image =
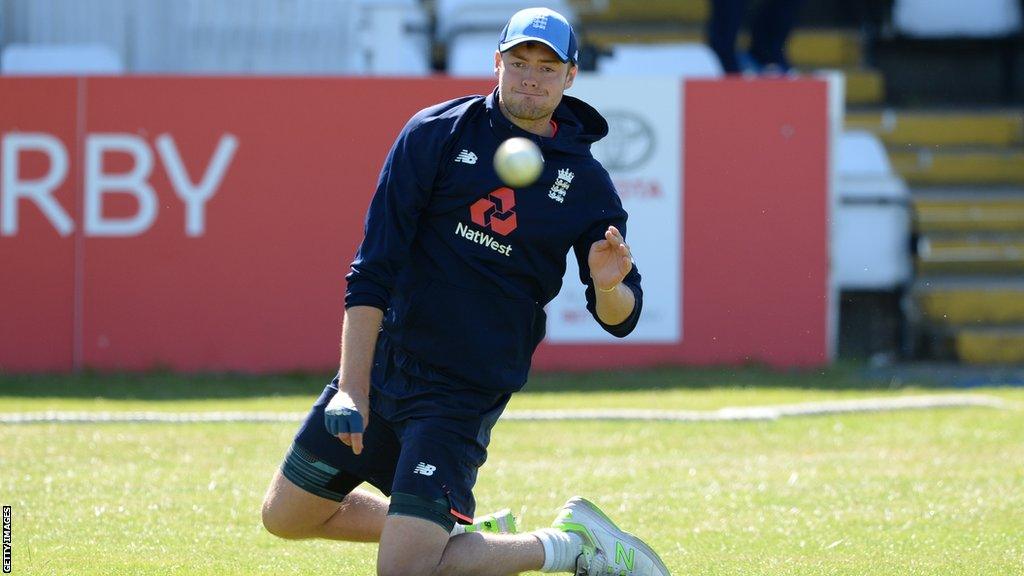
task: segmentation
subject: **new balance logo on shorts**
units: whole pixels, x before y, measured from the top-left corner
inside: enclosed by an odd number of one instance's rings
[[[426,476],[432,476],[436,469],[436,467],[432,465],[421,462],[417,464],[414,470],[414,473],[419,474]]]

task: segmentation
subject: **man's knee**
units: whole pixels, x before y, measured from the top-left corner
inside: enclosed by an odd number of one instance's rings
[[[270,533],[283,539],[301,539],[319,537],[324,525],[337,511],[340,504],[317,496],[308,492],[291,481],[279,470],[274,476],[262,503],[261,514],[263,526]]]
[[[265,529],[271,534],[280,538],[292,540],[302,539],[308,537],[308,530],[304,530],[296,523],[294,519],[283,513],[280,506],[276,506],[269,496],[264,500],[261,512],[262,522]]]
[[[377,576],[441,576],[442,558],[449,540],[449,534],[440,524],[420,517],[401,515],[388,515],[378,551]]]

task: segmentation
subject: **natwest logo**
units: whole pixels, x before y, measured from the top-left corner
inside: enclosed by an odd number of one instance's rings
[[[516,215],[514,211],[515,203],[515,194],[511,188],[503,187],[493,191],[473,204],[470,208],[472,221],[479,226],[486,227],[501,235],[506,236],[517,228]]]
[[[191,237],[204,236],[206,204],[216,193],[228,170],[238,144],[237,138],[231,134],[222,134],[215,150],[202,171],[186,169],[180,150],[170,134],[161,134],[155,138],[155,153],[146,140],[131,133],[95,133],[85,135],[83,165],[83,230],[86,237],[128,237],[143,234],[154,224],[159,208],[159,201],[150,179],[158,160],[163,166],[175,194],[185,206],[185,235]],[[55,198],[55,193],[63,184],[71,171],[68,151],[63,142],[51,133],[3,133],[0,145],[0,236],[16,236],[19,230],[20,210],[32,203],[51,224],[61,237],[74,233],[75,224],[68,212]],[[135,213],[129,216],[111,217],[104,212],[105,199],[112,195],[131,196],[137,205]],[[26,177],[22,157],[40,154],[47,161],[47,169],[42,177]],[[115,154],[130,158],[131,167],[128,171],[110,172],[105,162],[106,156]]]

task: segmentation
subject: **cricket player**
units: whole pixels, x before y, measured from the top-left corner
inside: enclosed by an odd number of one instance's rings
[[[504,575],[533,570],[579,574],[668,575],[668,570],[649,545],[617,528],[595,505],[577,496],[566,503],[550,528],[515,535],[504,514],[474,524],[475,503],[472,491],[479,467],[485,463],[491,430],[512,395],[525,384],[535,348],[545,335],[545,305],[559,293],[569,250],[575,253],[590,313],[607,332],[622,338],[634,329],[642,308],[641,280],[625,240],[626,216],[606,170],[591,156],[590,145],[607,134],[608,124],[596,110],[578,99],[563,95],[577,75],[577,39],[571,26],[560,13],[534,7],[514,14],[501,32],[493,59],[498,86],[490,95],[464,97],[426,108],[412,117],[389,151],[367,214],[364,237],[348,275],[340,371],[313,406],[271,484],[262,510],[265,528],[282,538],[326,538],[351,541],[379,541],[378,576]],[[499,144],[514,136],[527,137],[541,148],[545,159],[542,175],[533,185],[512,189],[500,182],[491,161]],[[390,501],[358,488],[364,481],[378,488]]]

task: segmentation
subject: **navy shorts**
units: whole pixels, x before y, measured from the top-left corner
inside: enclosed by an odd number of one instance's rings
[[[339,502],[354,488],[363,482],[368,482],[389,496],[396,494],[408,501],[410,496],[423,502],[444,503],[448,522],[427,517],[449,527],[455,522],[470,523],[475,512],[475,501],[472,493],[479,467],[485,462],[491,430],[509,400],[509,393],[462,387],[422,374],[410,375],[405,366],[399,368],[383,334],[377,348],[371,379],[370,420],[365,432],[363,452],[358,456],[325,429],[324,410],[338,389],[337,377],[325,388],[302,424],[286,457],[282,472],[289,480],[310,493]],[[397,497],[392,500],[391,512],[395,512]]]

